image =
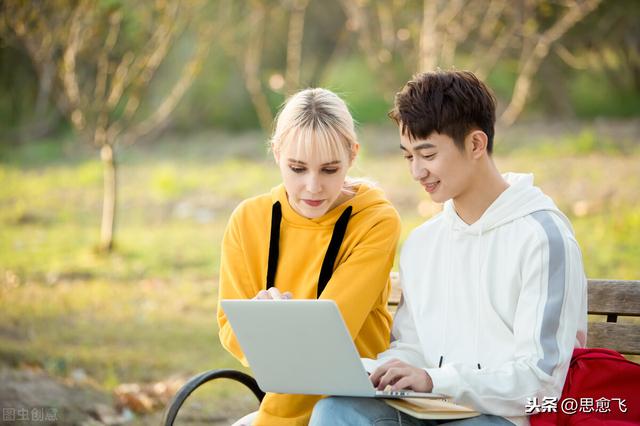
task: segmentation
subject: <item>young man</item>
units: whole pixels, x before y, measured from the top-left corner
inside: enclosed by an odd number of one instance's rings
[[[406,389],[450,395],[454,401],[472,407],[484,416],[448,423],[459,425],[510,424],[527,425],[526,410],[534,397],[539,401],[560,396],[574,347],[584,347],[586,340],[586,282],[579,248],[568,220],[542,191],[533,185],[533,176],[526,174],[499,174],[491,156],[494,136],[495,100],[487,87],[470,72],[439,71],[417,75],[397,95],[390,116],[398,125],[402,150],[413,176],[436,202],[444,202],[443,212],[416,228],[405,241],[401,254],[399,271],[404,295],[394,320],[390,349],[378,355],[378,368],[371,375],[372,383],[379,388]],[[385,424],[431,425],[437,422],[416,419],[395,410],[380,400],[332,397],[317,403],[310,424],[354,425]]]

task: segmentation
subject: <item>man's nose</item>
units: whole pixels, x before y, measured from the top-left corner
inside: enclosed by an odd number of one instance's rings
[[[415,160],[411,162],[411,173],[414,180],[420,181],[428,175],[428,172],[422,163],[422,162]]]

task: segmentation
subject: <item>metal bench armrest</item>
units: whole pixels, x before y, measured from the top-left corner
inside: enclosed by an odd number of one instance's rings
[[[259,401],[261,402],[265,394],[259,387],[254,378],[247,374],[240,371],[228,369],[218,369],[201,373],[190,379],[186,384],[182,386],[174,396],[168,405],[165,411],[163,422],[164,426],[172,426],[182,405],[192,392],[202,385],[213,380],[222,378],[234,380],[241,383],[250,389]]]

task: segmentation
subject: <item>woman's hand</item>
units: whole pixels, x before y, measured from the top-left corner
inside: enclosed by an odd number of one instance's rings
[[[257,294],[253,299],[270,300],[283,300],[292,299],[292,293],[288,291],[283,293],[281,293],[276,287],[272,287],[267,290],[260,290]]]
[[[392,360],[377,368],[370,377],[371,382],[379,390],[392,390],[394,391],[406,389],[410,389],[417,392],[431,392],[433,388],[433,383],[431,378],[424,369],[418,368],[404,362],[397,360]]]

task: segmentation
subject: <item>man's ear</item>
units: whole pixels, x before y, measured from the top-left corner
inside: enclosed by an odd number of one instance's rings
[[[467,143],[470,150],[471,157],[475,159],[479,158],[487,153],[488,137],[483,131],[479,130],[474,130],[468,134],[467,139]]]

